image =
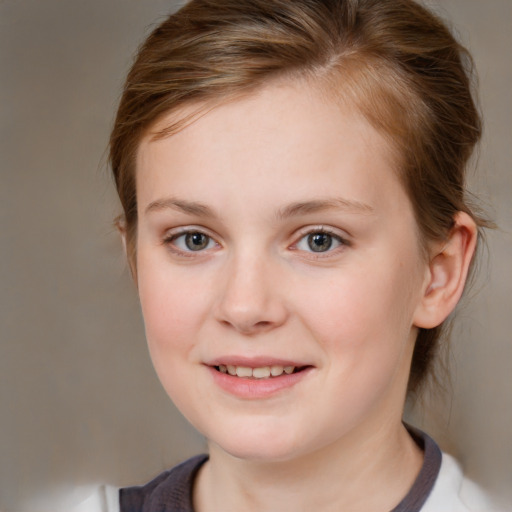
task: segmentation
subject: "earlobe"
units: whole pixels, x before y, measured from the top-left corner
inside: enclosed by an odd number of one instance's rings
[[[416,327],[428,329],[433,328],[441,324],[455,308],[463,292],[472,259],[476,248],[477,238],[477,228],[473,219],[467,214],[459,211],[454,218],[454,225],[448,236],[447,240],[433,246],[431,252],[428,270],[426,276],[423,294],[416,310],[413,323]]]

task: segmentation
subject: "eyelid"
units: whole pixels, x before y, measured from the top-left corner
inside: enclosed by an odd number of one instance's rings
[[[185,257],[190,257],[204,255],[212,250],[212,248],[195,251],[189,250],[183,250],[177,247],[173,242],[180,237],[193,233],[200,233],[206,236],[215,243],[216,247],[221,247],[221,245],[218,241],[216,236],[207,229],[201,226],[191,225],[193,226],[182,226],[170,229],[166,231],[162,238],[162,245],[166,246],[172,253]]]
[[[329,257],[337,254],[346,248],[351,246],[351,243],[347,234],[337,229],[323,225],[317,225],[313,226],[307,226],[299,229],[294,236],[295,242],[293,242],[289,248],[307,254],[307,257],[316,259]],[[341,244],[339,247],[322,252],[306,251],[298,249],[297,245],[306,237],[316,233],[324,233],[329,235],[338,240]]]
[[[287,248],[306,254],[308,258],[318,259],[336,255],[345,248],[352,246],[347,234],[340,230],[329,226],[321,225],[310,225],[298,229],[293,236],[295,241]],[[223,246],[218,240],[218,236],[214,234],[208,229],[202,226],[194,225],[188,226],[181,226],[167,230],[162,237],[162,244],[175,254],[185,257],[201,256],[216,248],[205,249],[196,251],[179,249],[173,242],[181,236],[191,233],[201,233],[212,239],[217,249]],[[340,246],[323,252],[319,252],[300,250],[297,246],[303,238],[314,233],[325,233],[335,238],[340,242]]]

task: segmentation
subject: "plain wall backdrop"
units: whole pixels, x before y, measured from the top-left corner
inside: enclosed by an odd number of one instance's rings
[[[4,512],[31,512],[56,509],[58,504],[79,499],[95,484],[131,485],[145,482],[164,469],[205,448],[204,440],[184,421],[160,387],[149,360],[135,288],[131,283],[112,220],[120,211],[105,163],[107,140],[122,82],[135,50],[154,25],[177,4],[160,0],[0,0],[0,193],[1,251],[0,280],[0,510]],[[511,96],[512,2],[508,0],[439,0],[427,2],[453,24],[461,39],[473,51],[480,79],[485,135],[472,184],[501,228],[488,236],[489,254],[470,299],[460,311],[453,342],[453,390],[451,399],[432,402],[429,413],[417,408],[412,414],[417,425],[425,427],[445,449],[457,456],[470,476],[504,503],[512,504],[512,358],[511,327],[512,183]]]

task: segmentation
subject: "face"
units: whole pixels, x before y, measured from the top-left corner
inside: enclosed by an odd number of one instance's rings
[[[237,457],[286,460],[337,445],[358,432],[378,430],[384,422],[400,422],[415,335],[414,317],[425,288],[426,265],[421,255],[411,204],[398,179],[388,143],[363,119],[306,84],[273,84],[251,96],[218,106],[177,134],[157,141],[149,137],[142,140],[137,159],[138,228],[137,251],[137,279],[150,353],[162,385],[184,415],[216,446]],[[157,129],[173,120],[168,117]]]

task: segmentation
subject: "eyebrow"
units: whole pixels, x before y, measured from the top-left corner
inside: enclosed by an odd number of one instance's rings
[[[367,214],[374,212],[374,208],[367,204],[357,201],[340,198],[329,198],[295,202],[287,206],[278,210],[276,214],[276,219],[283,220],[292,217],[320,212],[328,210],[341,210],[349,212]],[[213,209],[203,203],[172,198],[166,198],[153,201],[145,209],[145,214],[168,209],[172,209],[190,215],[201,217],[219,218],[219,217]]]
[[[326,199],[322,199],[293,203],[278,211],[277,216],[278,219],[286,219],[290,217],[320,212],[328,210],[342,210],[351,213],[356,213],[369,214],[374,212],[374,208],[367,204],[357,201],[340,198],[328,198]]]
[[[187,214],[202,217],[217,217],[216,213],[207,205],[197,202],[176,199],[174,198],[167,198],[161,199],[152,202],[145,208],[145,214],[166,209],[172,209]]]

